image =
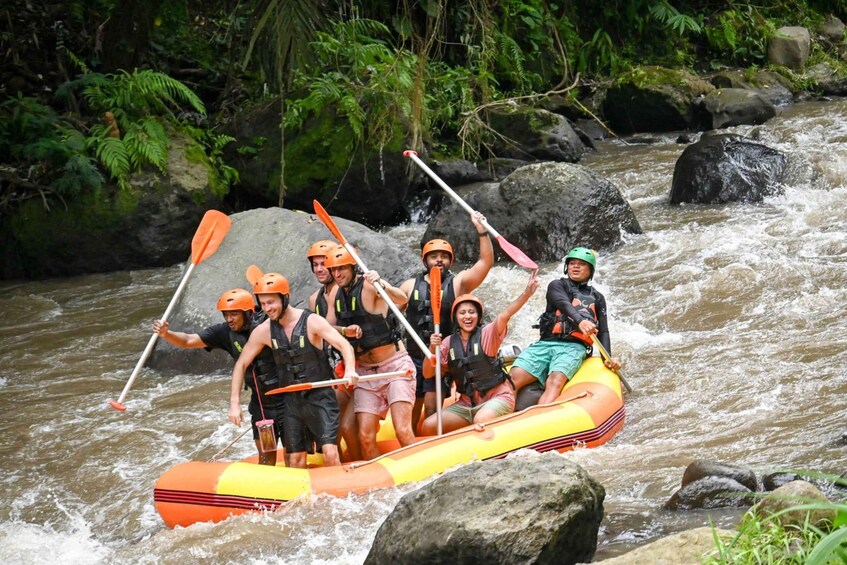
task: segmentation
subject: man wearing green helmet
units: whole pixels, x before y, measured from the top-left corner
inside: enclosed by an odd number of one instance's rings
[[[545,311],[539,319],[540,340],[532,344],[517,357],[509,374],[517,390],[536,381],[545,387],[538,403],[543,404],[554,402],[567,382],[577,371],[586,357],[591,355],[593,346],[591,336],[595,335],[607,351],[611,352],[606,310],[606,302],[604,296],[589,284],[596,267],[596,253],[586,247],[575,247],[565,257],[564,271],[567,276],[553,281],[548,285]],[[613,358],[605,363],[612,371],[620,368],[620,360]]]

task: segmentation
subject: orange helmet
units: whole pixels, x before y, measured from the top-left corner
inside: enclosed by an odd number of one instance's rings
[[[471,294],[462,294],[455,299],[451,311],[451,319],[455,319],[456,311],[459,305],[464,302],[471,302],[475,304],[478,310],[479,318],[480,325],[484,311],[483,306],[481,300]]]
[[[345,265],[351,265],[355,267],[357,263],[353,257],[344,246],[336,246],[328,251],[326,256],[325,267],[330,268],[339,267]]]
[[[329,240],[323,240],[315,243],[309,248],[306,255],[307,259],[311,260],[312,257],[321,256],[326,256],[329,251],[339,246],[336,242]]]
[[[288,281],[284,276],[278,273],[265,273],[253,286],[253,294],[266,294],[279,293],[287,296],[290,292],[290,289]]]
[[[454,260],[454,255],[452,247],[446,240],[440,239],[434,239],[427,242],[423,247],[421,257],[426,266],[426,255],[431,252],[436,251],[446,251],[450,256],[451,264]]]
[[[247,291],[240,288],[225,291],[220,297],[217,303],[217,311],[254,311],[254,303],[253,296]]]

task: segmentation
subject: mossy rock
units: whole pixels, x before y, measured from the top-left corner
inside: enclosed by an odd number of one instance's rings
[[[713,91],[715,87],[703,80],[685,71],[652,66],[634,68],[620,76],[607,91],[602,107],[604,114],[612,128],[622,133],[672,131],[696,129],[697,125],[694,103],[697,98]]]

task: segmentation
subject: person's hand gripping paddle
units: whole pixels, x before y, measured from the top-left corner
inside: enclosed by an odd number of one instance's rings
[[[509,242],[491,226],[484,219],[481,223],[496,240],[503,251],[506,254],[519,265],[530,270],[538,269],[538,265],[518,248]],[[451,197],[455,201],[466,211],[471,215],[475,212],[467,203],[418,157],[417,152],[411,150],[407,150],[402,154],[411,159]]]
[[[364,273],[368,273],[369,269],[360,258],[352,245],[350,245],[328,213],[318,201],[314,199],[313,204],[316,215],[329,230],[339,242],[350,254]],[[412,338],[427,358],[431,358],[432,354],[420,337],[383,288],[381,284],[377,283],[374,287],[400,322],[402,323],[406,330],[408,335]]]
[[[167,321],[183,292],[189,279],[197,265],[215,253],[231,226],[231,220],[227,215],[215,210],[210,210],[205,213],[193,237],[191,246],[192,250],[191,262],[163,315],[161,321]],[[110,400],[109,404],[117,410],[123,411],[127,410],[123,403],[137,376],[156,345],[158,334],[154,332],[149,340],[147,345],[117,401]]]
[[[610,361],[611,358],[608,352],[595,335],[591,335],[591,339],[597,347],[604,361]],[[627,392],[633,393],[632,388],[622,374],[621,374],[619,369],[614,371],[619,378],[621,382],[624,386]]]
[[[441,279],[441,270],[437,267],[432,267],[429,274],[430,280],[430,299],[432,310],[434,329],[434,333],[440,334],[440,325],[442,296]],[[442,402],[443,396],[441,374],[441,355],[440,348],[437,348],[435,355],[435,376],[437,427],[437,433],[439,436],[443,434],[442,417]]]

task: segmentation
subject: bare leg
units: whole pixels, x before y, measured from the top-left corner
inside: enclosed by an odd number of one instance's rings
[[[525,386],[538,379],[537,378],[525,370],[514,365],[510,370],[509,375],[515,387],[516,392]]]
[[[424,398],[416,398],[413,406],[412,413],[412,419],[413,429],[417,430],[421,421],[421,417],[424,405]]]
[[[482,407],[477,413],[474,417],[474,424],[480,424],[492,421],[493,420],[500,416],[498,413],[492,410]]]
[[[380,456],[381,454],[378,449],[376,443],[376,436],[379,424],[379,417],[375,414],[360,412],[355,414],[358,425],[360,448],[365,459],[370,460]]]
[[[437,405],[436,392],[426,392],[424,398],[425,412],[426,418],[436,413]],[[445,391],[442,390],[442,404],[445,396]]]
[[[545,390],[539,400],[539,405],[555,402],[569,378],[564,373],[557,371],[550,373],[545,384]]]
[[[321,448],[324,458],[326,466],[337,466],[341,464],[340,460],[337,446],[334,444],[324,444]]]
[[[362,459],[362,455],[358,435],[356,415],[353,410],[352,397],[346,391],[336,390],[336,397],[339,404],[339,408],[341,416],[339,430],[339,445],[342,437],[346,445],[345,461],[356,461]]]
[[[304,451],[302,452],[296,452],[290,454],[290,463],[289,467],[294,468],[306,468],[306,452]]]
[[[411,421],[412,404],[404,401],[396,401],[390,405],[390,410],[393,424],[394,424],[396,436],[402,447],[415,442],[415,436],[412,428]]]
[[[457,415],[450,412],[442,412],[442,431],[445,433],[456,430],[469,425],[465,419]],[[437,435],[437,415],[433,414],[427,418],[422,425],[422,431],[423,435]]]

